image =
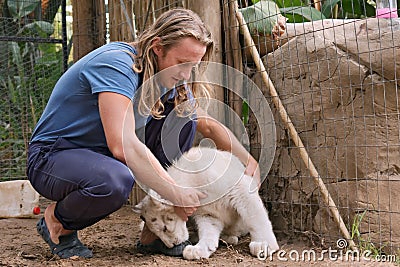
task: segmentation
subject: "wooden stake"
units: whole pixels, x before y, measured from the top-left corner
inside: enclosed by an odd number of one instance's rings
[[[301,157],[306,166],[309,170],[310,174],[313,178],[315,183],[319,188],[321,192],[323,200],[330,210],[332,215],[340,230],[349,243],[349,247],[354,251],[358,250],[347,229],[339,212],[335,203],[331,197],[329,192],[310,158],[306,149],[282,103],[261,59],[247,26],[246,22],[241,14],[238,10],[237,3],[235,10],[237,19],[244,36],[245,42],[249,48],[254,61],[257,67],[258,71],[260,71],[263,81],[269,90],[273,102],[279,113],[282,120],[288,129],[292,140],[299,149]]]

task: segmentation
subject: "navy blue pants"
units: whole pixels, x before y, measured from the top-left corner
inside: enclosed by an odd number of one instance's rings
[[[79,230],[94,224],[121,207],[127,200],[134,184],[134,176],[126,165],[112,157],[109,149],[91,149],[78,146],[63,138],[58,138],[55,143],[34,142],[29,145],[27,171],[28,178],[36,191],[46,198],[56,202],[55,216],[62,224],[65,229],[74,230]],[[169,117],[159,120],[151,119],[146,126],[145,135],[145,143],[165,168],[173,161],[192,146],[196,128],[196,121],[188,118],[176,117],[174,110]],[[173,104],[167,103],[164,114],[170,113],[173,108]]]

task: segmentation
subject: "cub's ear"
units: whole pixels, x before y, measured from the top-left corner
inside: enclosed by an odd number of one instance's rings
[[[147,204],[149,200],[149,196],[146,195],[140,202],[141,203],[139,203],[132,208],[133,211],[138,214],[141,214],[142,212],[148,204]]]
[[[151,197],[150,198],[148,206],[145,206],[144,209],[148,208],[151,210],[156,212],[157,213],[164,213],[162,214],[169,213],[173,213],[174,211],[174,207],[171,202],[171,204],[169,204],[167,200],[162,199],[158,199]]]
[[[142,213],[143,203],[143,201],[139,203],[132,208],[132,209],[135,213],[140,214]]]

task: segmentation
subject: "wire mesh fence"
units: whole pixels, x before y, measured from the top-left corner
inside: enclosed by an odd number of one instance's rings
[[[369,250],[377,254],[381,253],[394,254],[399,252],[400,240],[396,222],[400,217],[398,188],[400,180],[399,171],[399,122],[400,24],[396,11],[386,18],[377,18],[376,1],[321,1],[317,11],[317,3],[302,2],[298,4],[277,1],[273,2],[260,1],[256,4],[243,2],[240,7],[267,72],[282,102],[282,106],[276,106],[268,88],[245,43],[240,32],[243,62],[243,68],[264,93],[274,111],[277,128],[277,148],[273,166],[263,189],[265,199],[271,208],[270,214],[275,222],[275,229],[294,236],[306,236],[314,242],[327,246],[344,237],[332,215],[330,208],[335,204],[352,238],[361,250]],[[300,149],[289,130],[289,126],[280,115],[282,108],[286,111],[302,141],[309,156],[306,162],[301,158]],[[310,164],[314,165],[327,188],[335,203],[326,203],[310,172]],[[252,144],[259,142],[253,139]]]
[[[274,114],[277,139],[274,161],[260,192],[268,207],[275,230],[287,239],[303,237],[319,246],[330,246],[344,236],[332,214],[332,205],[337,208],[351,237],[360,248],[374,253],[398,254],[400,246],[400,230],[397,222],[400,218],[400,195],[398,191],[400,180],[400,110],[399,95],[400,57],[400,21],[395,18],[396,14],[390,9],[391,18],[377,18],[376,1],[248,1],[220,0],[219,23],[208,26],[218,30],[221,38],[221,62],[245,73],[262,91]],[[25,177],[26,145],[34,125],[41,113],[54,84],[63,70],[62,47],[58,40],[62,40],[59,4],[52,18],[47,20],[44,3],[57,1],[19,1],[21,7],[32,8],[31,12],[14,14],[11,6],[1,5],[0,54],[0,102],[0,157],[2,180]],[[92,1],[105,7],[95,6],[92,17],[81,23],[76,16],[74,34],[86,34],[86,41],[74,42],[74,49],[84,48],[91,39],[92,48],[111,41],[132,41],[164,11],[177,7],[193,8],[195,1],[148,0],[144,1],[109,0],[105,1]],[[241,98],[226,90],[221,99],[244,119],[250,142],[250,152],[257,157],[264,148],[260,139],[259,126]],[[259,69],[236,19],[235,4],[243,15],[263,64],[279,96],[272,96]],[[312,163],[315,167],[334,203],[327,203],[309,171]],[[289,130],[290,126],[280,114],[283,108],[309,156],[305,162],[298,144]],[[231,79],[232,86],[241,86],[236,80]],[[277,106],[274,100],[278,97],[283,105]]]
[[[33,128],[45,106],[49,95],[55,83],[65,67],[66,60],[64,56],[66,48],[65,36],[63,29],[61,11],[61,1],[38,1],[34,0],[26,1],[9,1],[0,1],[0,116],[0,168],[1,172],[0,180],[25,179],[26,149]]]

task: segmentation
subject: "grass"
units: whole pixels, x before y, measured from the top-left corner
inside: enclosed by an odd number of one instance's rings
[[[372,241],[370,236],[366,239],[361,235],[360,229],[361,223],[364,218],[364,217],[367,212],[367,210],[366,210],[361,213],[356,214],[354,217],[353,222],[351,228],[351,239],[353,240],[357,240],[358,242],[358,246],[361,253],[368,251],[370,252],[370,257],[373,259],[387,259],[387,257],[392,257],[393,255],[386,255],[383,251],[383,249],[388,245],[386,244],[385,244],[378,248]],[[397,252],[394,256],[396,261],[392,262],[400,266],[400,254],[398,250]]]

